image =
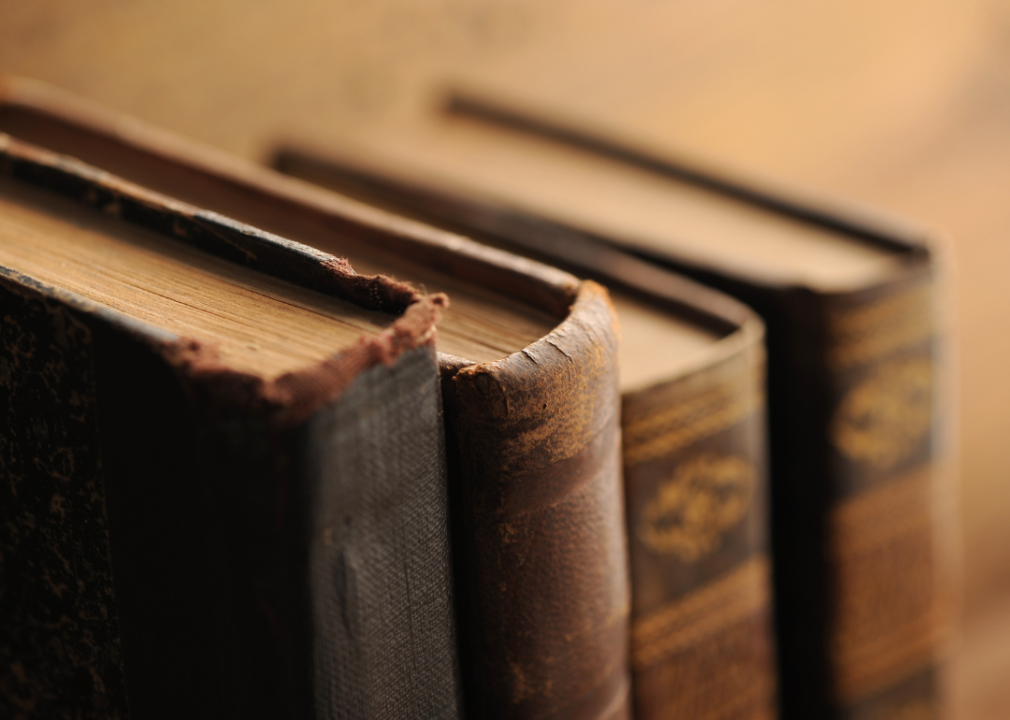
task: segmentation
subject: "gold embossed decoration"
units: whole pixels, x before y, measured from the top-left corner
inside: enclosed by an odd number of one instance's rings
[[[637,528],[637,533],[644,544],[658,553],[677,555],[687,563],[719,548],[722,533],[744,517],[752,499],[756,479],[754,467],[742,458],[704,455],[678,465],[670,478],[661,483],[656,493],[645,507]]]
[[[849,391],[838,408],[831,426],[831,439],[836,448],[849,459],[883,468],[892,467],[912,453],[930,429],[932,414],[932,366],[927,358],[886,362],[872,375]]]

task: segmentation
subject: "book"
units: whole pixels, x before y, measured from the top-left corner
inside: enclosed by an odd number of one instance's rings
[[[337,255],[351,257],[358,272],[389,274],[453,297],[442,311],[437,336],[445,426],[458,646],[466,712],[476,716],[622,718],[628,717],[628,572],[620,466],[616,320],[606,292],[596,283],[376,209],[170,135],[37,84],[11,78],[0,92],[0,128],[12,135],[83,160],[162,193]],[[645,318],[661,330],[662,320]],[[675,324],[663,332],[683,333]]]
[[[482,233],[527,251],[563,257],[579,242],[604,243],[727,292],[756,309],[768,326],[772,538],[781,707],[783,718],[939,717],[943,710],[941,667],[949,623],[952,573],[946,548],[953,518],[943,495],[941,423],[936,388],[942,349],[935,319],[936,256],[928,236],[856,212],[834,210],[691,165],[678,164],[619,142],[461,93],[437,113],[371,137],[362,135],[340,150],[291,145],[277,155],[278,168],[452,227]]]
[[[5,717],[403,717],[458,717],[460,690],[453,615],[445,455],[434,334],[441,297],[429,297],[387,279],[357,275],[345,261],[162,196],[70,159],[0,134],[0,517],[0,654],[4,667],[0,712]]]

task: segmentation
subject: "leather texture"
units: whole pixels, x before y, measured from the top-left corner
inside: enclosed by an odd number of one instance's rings
[[[956,577],[951,556],[937,550],[950,542],[957,521],[950,512],[949,478],[936,463],[949,451],[939,432],[942,421],[935,391],[942,340],[936,331],[933,295],[934,261],[923,240],[864,225],[857,219],[841,217],[835,227],[867,236],[895,250],[904,263],[889,277],[867,290],[828,294],[801,287],[777,286],[716,268],[697,268],[672,257],[652,257],[654,261],[710,284],[746,302],[762,316],[768,328],[772,535],[782,719],[874,717],[876,703],[900,699],[924,717],[942,719],[947,705],[939,675],[948,650],[952,619],[950,591]],[[908,506],[891,500],[899,490],[883,491],[884,484],[898,480],[920,465],[916,489],[906,485]],[[868,305],[916,286],[920,289],[886,311],[870,311]],[[878,312],[892,313],[892,319],[867,343],[870,327],[858,327]],[[881,663],[868,686],[859,679],[872,664]],[[859,320],[837,322],[848,312],[869,312]],[[880,503],[856,497],[881,489]],[[897,620],[887,628],[875,623],[873,617]],[[887,639],[899,626],[906,637]],[[911,682],[924,672],[933,679]],[[888,507],[906,509],[888,517]],[[874,465],[888,457],[891,466]],[[893,522],[893,532],[879,529]]]
[[[312,486],[311,510],[310,585],[312,599],[315,708],[317,717],[348,718],[460,718],[461,700],[454,614],[444,439],[439,382],[432,374],[433,358],[428,347],[409,352],[394,366],[377,365],[361,374],[336,404],[320,411],[309,421],[303,440],[306,474]]]
[[[479,718],[629,718],[628,641],[629,588],[620,476],[616,317],[603,289],[588,281],[581,286],[569,316],[549,336],[496,364],[466,365],[445,374],[450,472],[460,500],[460,531],[456,537],[464,668],[469,669],[468,708]]]

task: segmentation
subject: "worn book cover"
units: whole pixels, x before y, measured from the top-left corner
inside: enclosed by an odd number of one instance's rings
[[[440,298],[425,297],[406,285],[356,274],[346,262],[130,184],[91,167],[0,134],[0,515],[0,663],[0,715],[11,718],[46,717],[458,717],[460,696],[452,598],[445,455],[434,338]]]

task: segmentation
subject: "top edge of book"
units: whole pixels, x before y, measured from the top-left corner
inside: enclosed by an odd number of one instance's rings
[[[759,180],[691,158],[680,159],[645,149],[615,133],[608,133],[565,118],[552,119],[548,114],[486,99],[479,94],[461,90],[448,93],[440,107],[442,119],[475,125],[562,148],[572,157],[579,155],[637,171],[638,177],[649,176],[667,181],[669,187],[694,195],[701,204],[718,199],[718,207],[728,214],[742,210],[748,214],[750,222],[761,230],[774,229],[776,234],[789,232],[805,243],[837,244],[843,254],[824,256],[826,275],[800,278],[810,285],[861,284],[878,272],[875,261],[882,257],[902,256],[905,261],[922,262],[937,241],[936,233],[905,218],[901,218],[846,200],[832,199],[764,178]],[[831,267],[830,259],[846,265],[846,253],[867,253],[864,260],[841,270]],[[791,259],[784,252],[773,260],[781,267]],[[771,242],[776,239],[770,231],[766,236]],[[798,242],[791,250],[801,250]]]
[[[413,288],[384,278],[359,276],[346,261],[155,193],[86,164],[0,133],[0,261],[6,277],[141,335],[192,370],[237,373],[269,383],[306,374],[318,381],[317,389],[336,390],[345,383],[327,369],[338,364],[345,379],[374,364],[392,362],[401,352],[430,343],[441,299],[424,297]]]
[[[481,292],[494,292],[515,299],[555,319],[541,323],[524,342],[530,342],[547,333],[557,320],[567,317],[581,282],[570,273],[419,223],[246,162],[160,130],[38,82],[10,76],[0,83],[0,113],[20,112],[34,120],[45,119],[115,144],[119,148],[131,148],[146,161],[153,159],[195,172],[204,176],[237,188],[247,205],[250,197],[309,213],[347,228],[351,233],[382,234],[382,242],[400,248],[411,260],[449,273]],[[762,332],[760,320],[742,305],[725,296],[680,279],[692,287],[672,299],[688,309],[683,322],[698,325],[713,334],[713,349],[705,355],[718,357],[734,352],[743,334],[745,343],[754,343]],[[443,288],[422,282],[426,289],[449,291],[453,301],[443,313],[439,331],[439,351],[453,335],[453,318],[463,304],[457,301],[459,288]],[[359,266],[358,254],[350,254],[355,266]],[[520,342],[513,351],[523,348]]]
[[[422,176],[425,184],[602,237],[639,257],[668,260],[695,270],[715,269],[718,273],[760,285],[803,288],[826,293],[855,291],[878,284],[928,261],[936,237],[921,227],[862,208],[824,200],[765,182],[754,182],[696,163],[671,160],[604,133],[471,94],[455,93],[434,112],[380,134],[355,136],[336,153],[332,148],[318,148],[301,142],[281,149],[284,163],[298,157],[327,157],[346,166],[375,170],[417,183]]]
[[[419,245],[474,259],[535,281],[551,294],[550,311],[564,318],[578,291],[579,280],[567,272],[473,242],[464,237],[442,231],[278,173],[208,145],[181,136],[129,115],[121,113],[43,82],[21,76],[0,74],[0,110],[18,109],[32,114],[36,120],[44,118],[114,142],[121,147],[135,149],[146,157],[185,167],[260,196],[268,196],[389,236],[402,236]],[[50,142],[47,147],[63,152]]]

